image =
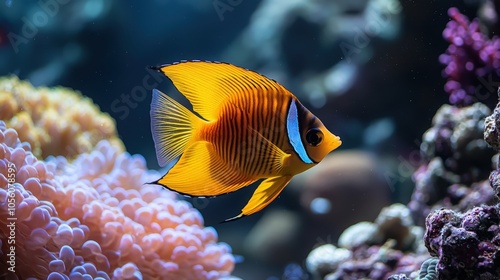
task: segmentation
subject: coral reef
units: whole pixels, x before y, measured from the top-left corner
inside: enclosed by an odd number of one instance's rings
[[[485,101],[488,97],[496,92],[494,81],[500,79],[500,39],[495,36],[490,39],[481,32],[479,20],[475,19],[471,22],[455,8],[450,8],[448,12],[451,19],[443,32],[443,36],[450,44],[445,53],[440,56],[440,62],[446,66],[443,72],[443,76],[448,79],[444,88],[450,95],[449,99],[451,104],[462,105],[468,105],[478,101]]]
[[[425,132],[420,146],[418,168],[413,175],[415,186],[409,205],[394,205],[384,210],[374,222],[361,222],[346,229],[334,244],[326,244],[311,251],[306,263],[309,271],[318,279],[474,279],[498,279],[500,275],[499,229],[500,225],[499,204],[495,205],[500,197],[500,169],[491,172],[492,168],[498,168],[498,156],[494,153],[500,151],[500,134],[497,129],[500,122],[500,103],[489,118],[500,79],[500,39],[495,36],[489,38],[487,34],[497,34],[491,31],[498,27],[499,1],[482,1],[486,6],[483,16],[489,18],[491,25],[485,26],[476,19],[471,22],[454,7],[447,12],[451,18],[442,34],[449,46],[438,62],[445,65],[442,75],[447,80],[444,89],[449,95],[450,105],[444,105],[436,112],[430,129]],[[321,95],[329,91],[320,88],[329,81],[321,79],[322,75],[317,75],[315,82],[317,88],[308,88],[305,92]],[[305,205],[312,210],[314,198],[326,198],[314,188]],[[348,185],[357,185],[358,181],[351,178]],[[333,178],[328,173],[317,178]],[[320,209],[331,211],[329,205]]]
[[[488,180],[471,184],[470,181],[481,180],[485,175],[478,171],[471,173],[475,169],[480,169],[484,173],[491,164],[485,152],[482,153],[484,165],[478,161],[481,149],[473,149],[476,154],[476,161],[470,161],[471,167],[458,169],[446,168],[442,163],[459,159],[460,151],[454,148],[453,141],[455,133],[445,126],[435,128],[439,121],[435,121],[435,127],[425,134],[431,133],[431,137],[424,137],[432,140],[433,145],[422,144],[423,152],[435,156],[441,164],[441,171],[432,173],[440,175],[442,190],[442,198],[430,202],[434,209],[426,218],[425,245],[433,258],[422,268],[419,279],[497,279],[500,275],[500,213],[499,204],[493,205],[484,205],[488,202],[497,202],[500,197],[500,174],[499,169],[492,171]],[[474,122],[469,122],[462,120],[459,124],[464,127],[477,127],[484,123],[484,129],[483,134],[485,142],[479,146],[483,149],[486,142],[497,151],[499,151],[498,126],[499,103],[492,115],[487,117],[482,121],[486,109],[481,113],[476,109],[476,118]],[[418,174],[418,170],[415,177],[417,186],[413,197],[432,197],[431,189],[441,186],[435,183],[420,189],[418,176],[432,177],[433,176]],[[469,132],[468,143],[475,143],[477,147],[480,141],[476,139],[477,129],[465,129]],[[449,114],[442,114],[440,119],[447,120],[453,111],[471,110],[467,108],[460,109],[447,106]],[[466,195],[476,199],[469,199],[469,203],[463,203]],[[470,189],[463,181],[465,177],[469,181]],[[445,178],[456,177],[456,183]],[[431,167],[432,160],[426,169],[437,170]],[[485,105],[474,104],[475,107],[485,107]],[[422,211],[423,207],[415,207],[411,210],[417,209]],[[393,275],[393,279],[404,279]],[[409,204],[415,206],[415,199]],[[486,191],[487,186],[494,189]],[[460,165],[453,163],[452,168]],[[477,186],[482,186],[478,192]],[[457,197],[463,200],[457,200],[453,201]],[[444,175],[448,172],[453,175]],[[447,208],[438,208],[445,205]],[[462,187],[456,186],[463,183]],[[496,199],[492,200],[495,193]],[[448,121],[443,123],[452,123]]]
[[[319,279],[363,279],[384,280],[395,273],[405,274],[417,271],[423,261],[429,257],[423,245],[423,228],[414,225],[408,208],[401,204],[395,204],[383,209],[374,223],[365,222],[356,224],[345,230],[339,239],[339,248],[328,243],[313,250],[308,257],[306,262],[308,270]]]
[[[395,205],[381,212],[375,223],[366,222],[358,223],[345,230],[338,240],[338,248],[328,244],[323,259],[316,257],[321,247],[312,251],[308,259],[314,265],[308,264],[311,273],[322,279],[433,279],[496,279],[500,274],[500,241],[500,218],[498,206],[491,206],[496,202],[495,193],[500,194],[500,169],[490,173],[495,159],[495,153],[484,140],[496,150],[500,151],[500,141],[498,129],[500,104],[489,118],[490,109],[482,103],[476,103],[466,107],[457,107],[471,104],[486,95],[478,95],[477,89],[480,82],[492,75],[500,76],[500,40],[496,38],[490,40],[479,31],[479,24],[476,19],[471,23],[453,7],[449,12],[452,20],[442,34],[451,44],[446,53],[440,57],[440,61],[447,65],[443,75],[449,79],[444,89],[450,93],[450,102],[457,105],[443,105],[434,116],[432,126],[424,135],[420,148],[422,164],[414,174],[415,188],[407,209],[404,205]],[[341,250],[343,258],[341,263],[337,262],[336,250]],[[423,229],[424,221],[426,227],[424,239]],[[492,85],[483,83],[483,87]]]
[[[480,137],[484,134],[492,146],[498,148],[498,132],[496,128],[497,111],[491,116],[486,118],[489,111],[482,103],[464,108],[458,108],[444,105],[434,117],[434,127],[425,133],[421,147],[424,158],[431,159],[415,173],[416,189],[408,208],[398,203],[383,210],[374,223],[364,222],[356,224],[345,230],[338,240],[339,248],[332,245],[325,245],[312,251],[308,259],[307,266],[312,274],[322,279],[358,279],[362,278],[377,279],[474,279],[493,279],[499,275],[500,243],[497,239],[500,234],[500,215],[498,206],[486,206],[476,207],[463,214],[447,209],[434,210],[426,219],[425,243],[426,251],[423,247],[423,229],[414,225],[412,216],[420,219],[427,211],[444,206],[460,211],[465,211],[473,206],[493,202],[494,191],[492,191],[485,171],[490,169],[493,152]],[[499,194],[500,171],[493,171],[490,176],[491,184]],[[428,259],[427,251],[436,258]],[[483,132],[485,118],[487,124]],[[420,272],[416,275],[421,264]]]
[[[493,112],[490,116],[486,118],[485,122],[484,139],[495,151],[500,152],[500,125],[499,127],[500,121],[500,102],[499,102]],[[500,198],[500,176],[499,163],[497,162],[496,170],[492,171],[489,178],[491,185],[497,197]]]
[[[212,227],[204,227],[202,215],[186,202],[177,199],[177,195],[158,186],[142,184],[152,181],[160,175],[155,172],[147,171],[143,156],[132,156],[122,151],[122,144],[112,136],[95,144],[91,142],[98,138],[109,135],[91,130],[81,135],[96,133],[96,138],[87,138],[90,152],[78,154],[72,161],[63,156],[49,157],[41,162],[31,151],[30,144],[21,140],[17,131],[0,121],[0,218],[1,271],[7,271],[10,250],[15,250],[15,275],[23,279],[34,277],[42,279],[141,279],[222,279],[229,276],[234,267],[234,258],[228,245],[223,243],[217,243],[217,233]],[[90,106],[72,116],[82,118],[67,126],[73,129],[86,129],[75,125],[79,123],[89,128],[97,124],[101,117],[103,128],[110,124],[111,128],[103,130],[114,133],[113,121],[99,113],[96,117],[83,112],[94,108],[88,99],[80,100],[74,94],[47,111],[42,110],[55,96],[42,97],[45,92],[54,90],[43,89],[39,91],[36,103],[26,107],[39,120],[48,120],[42,115],[75,110],[79,107]],[[28,93],[16,95],[15,104],[27,104],[31,97]],[[10,89],[14,93],[23,92],[28,85],[23,82]],[[60,147],[59,151],[70,157],[77,152]],[[23,128],[23,133],[30,134],[31,125]],[[53,151],[49,147],[39,146],[44,152]],[[77,144],[64,142],[70,146]],[[10,123],[15,123],[15,116]],[[15,244],[9,243],[14,238]]]
[[[322,278],[329,274],[333,271],[336,271],[342,263],[348,260],[352,257],[352,252],[347,249],[343,248],[338,248],[331,244],[325,244],[311,251],[306,261],[306,266],[309,271],[313,273],[313,275],[317,277]]]
[[[417,240],[423,236],[423,232],[422,228],[418,226],[414,226],[410,211],[407,207],[401,204],[395,204],[384,208],[377,217],[374,223],[366,222],[361,222],[350,227],[343,232],[338,241],[339,246],[350,249],[354,249],[364,244],[372,245],[373,244],[381,244],[390,239],[395,240],[394,247],[400,250],[411,250],[422,251],[422,248],[412,247],[420,245]]]
[[[492,114],[485,119],[484,139],[495,151],[500,152],[500,136],[499,132],[500,122],[500,103],[498,103]]]
[[[89,99],[74,91],[61,87],[49,88],[43,87],[35,88],[26,81],[20,81],[16,76],[0,78],[0,120],[4,121],[8,127],[16,129],[22,142],[27,142],[31,144],[33,154],[38,158],[43,159],[50,155],[56,156],[61,155],[71,159],[82,153],[91,151],[100,140],[107,139],[115,146],[123,150],[123,145],[117,136],[114,120],[107,114],[100,112],[99,108]]]
[[[489,115],[490,111],[486,105],[480,103],[476,103],[468,107],[460,108],[448,105],[443,105],[433,118],[433,126],[424,135],[420,148],[424,163],[414,174],[415,187],[409,207],[417,224],[421,224],[432,209],[443,207],[451,208],[461,212],[483,203],[491,204],[493,200],[493,193],[487,180],[492,164],[492,158],[495,153],[483,140],[485,118]]]
[[[430,214],[426,221],[426,225],[425,244],[432,256],[439,258],[437,265],[437,272],[440,279],[496,279],[500,274],[500,212],[498,206],[482,206],[471,209],[464,214],[458,213],[448,209],[437,210]]]

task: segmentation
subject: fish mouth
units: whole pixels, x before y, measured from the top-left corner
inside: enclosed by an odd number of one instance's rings
[[[334,140],[332,142],[332,150],[334,150],[339,147],[342,143],[342,142],[339,136],[335,136],[334,134]]]

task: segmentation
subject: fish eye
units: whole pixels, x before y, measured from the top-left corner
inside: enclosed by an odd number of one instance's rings
[[[322,131],[318,128],[313,128],[309,130],[308,130],[306,134],[306,140],[308,144],[313,146],[317,146],[321,143],[323,139],[323,135]]]

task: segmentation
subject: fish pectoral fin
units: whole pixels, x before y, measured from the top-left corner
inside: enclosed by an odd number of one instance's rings
[[[256,179],[251,178],[243,174],[225,162],[219,157],[211,143],[206,141],[198,141],[187,148],[178,161],[163,177],[154,183],[161,185],[168,189],[172,190],[181,194],[192,196],[203,196],[207,197],[221,195],[235,191],[256,181]]]
[[[256,91],[268,91],[271,93],[287,91],[283,86],[272,80],[255,72],[236,66],[227,63],[203,61],[184,61],[182,62],[159,66],[152,68],[160,71],[168,77],[179,91],[188,99],[197,113],[207,120],[216,120],[220,113],[221,106],[230,99],[237,96],[242,97],[254,95]]]
[[[290,156],[273,143],[266,138],[259,132],[252,128],[248,128],[251,130],[251,134],[250,138],[255,138],[258,140],[254,142],[248,140],[248,145],[256,145],[253,147],[251,146],[248,148],[255,152],[254,156],[257,158],[257,162],[271,162],[270,168],[272,169],[267,171],[273,174],[279,174],[282,170],[285,163],[285,159]]]
[[[246,205],[242,210],[240,214],[232,218],[225,220],[226,222],[238,219],[244,216],[247,216],[256,213],[264,208],[272,202],[281,192],[284,188],[289,182],[293,176],[279,176],[277,177],[272,177],[265,180],[259,185]]]

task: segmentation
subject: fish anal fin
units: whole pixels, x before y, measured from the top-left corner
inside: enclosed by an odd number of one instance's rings
[[[203,196],[207,197],[220,195],[233,192],[254,182],[258,178],[251,178],[239,172],[226,163],[219,157],[211,143],[206,141],[197,141],[187,148],[178,161],[168,172],[164,177],[157,181],[157,183],[169,189],[184,195],[195,196]]]
[[[281,92],[284,94],[290,94],[281,85],[274,81],[253,71],[226,63],[203,61],[185,61],[156,67],[152,68],[160,71],[170,78],[174,85],[190,102],[193,106],[193,109],[205,119],[211,121],[215,120],[219,117],[220,109],[224,103],[237,97],[239,99],[246,96],[256,94],[256,92],[265,93],[265,91]]]
[[[238,219],[244,216],[252,215],[252,214],[256,213],[264,208],[276,199],[276,198],[290,181],[293,176],[279,176],[268,178],[261,183],[254,192],[252,196],[245,206],[242,210],[240,214],[236,216],[226,220],[226,222]]]

